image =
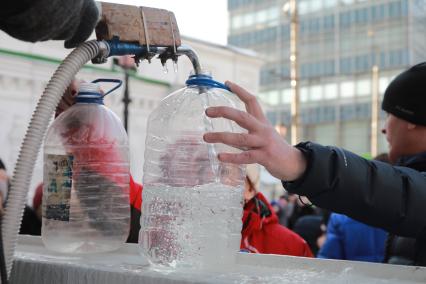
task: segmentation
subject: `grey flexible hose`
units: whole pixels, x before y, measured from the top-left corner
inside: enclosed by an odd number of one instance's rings
[[[29,187],[38,153],[50,121],[62,96],[76,74],[81,68],[86,63],[98,54],[100,50],[100,43],[95,41],[89,41],[79,46],[69,54],[57,69],[48,84],[39,100],[28,127],[23,141],[14,171],[6,210],[3,218],[2,227],[7,273],[9,278],[12,269],[13,259],[24,209]]]

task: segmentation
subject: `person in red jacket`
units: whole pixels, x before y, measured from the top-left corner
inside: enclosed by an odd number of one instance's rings
[[[244,210],[242,219],[243,223],[241,245],[240,244],[241,251],[253,253],[274,254],[310,257],[314,257],[307,243],[300,236],[283,226],[279,224],[278,218],[269,202],[262,193],[258,192],[256,188],[258,179],[254,170],[251,169],[249,164],[247,174],[244,195]]]
[[[131,210],[130,226],[130,230],[129,235],[127,241],[129,243],[138,243],[138,239],[140,228],[141,207],[142,203],[142,195],[143,185],[139,184],[134,181],[132,176],[130,174],[130,179],[129,198]]]

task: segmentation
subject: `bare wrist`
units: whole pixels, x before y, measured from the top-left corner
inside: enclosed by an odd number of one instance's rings
[[[293,167],[293,171],[289,171],[290,173],[287,179],[287,181],[293,181],[298,179],[302,177],[302,176],[305,172],[307,167],[307,161],[305,155],[298,149],[294,147],[292,147],[291,154],[291,159]]]

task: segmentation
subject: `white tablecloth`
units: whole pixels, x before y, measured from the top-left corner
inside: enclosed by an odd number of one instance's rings
[[[157,270],[149,266],[146,260],[139,255],[137,245],[128,244],[118,251],[103,254],[79,256],[61,255],[46,250],[39,237],[21,236],[18,243],[11,283],[82,283],[122,284],[133,283],[292,283],[386,283],[426,283],[426,268],[357,262],[314,259],[273,255],[261,255],[242,253],[237,254],[237,263],[231,267],[213,268],[207,270]]]

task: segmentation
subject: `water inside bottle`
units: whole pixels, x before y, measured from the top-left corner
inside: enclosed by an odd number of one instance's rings
[[[113,173],[105,171],[108,165],[99,161],[93,162],[74,160],[71,167],[66,170],[70,173],[64,176],[64,170],[52,169],[50,161],[54,159],[59,160],[73,155],[50,154],[61,152],[54,148],[45,148],[47,153],[45,159],[45,179],[43,199],[43,216],[42,237],[45,244],[49,249],[60,252],[81,254],[103,252],[119,248],[125,241],[128,235],[129,217],[128,191],[129,187],[128,179],[122,177],[127,171]],[[67,149],[73,152],[95,153],[95,149],[91,151],[88,146],[74,146]],[[127,169],[127,162],[120,165],[116,162],[114,169]],[[98,168],[99,172],[93,170]],[[64,187],[67,183],[69,186]]]
[[[244,183],[244,167],[219,162],[217,156],[218,152],[233,152],[237,150],[222,144],[211,144],[203,141],[203,134],[207,132],[224,131],[242,132],[233,127],[233,123],[225,119],[211,119],[204,114],[207,107],[220,105],[233,106],[234,97],[225,90],[205,86],[191,85],[186,88],[179,90],[165,98],[158,108],[150,115],[146,140],[143,184],[144,182],[141,228],[139,239],[141,252],[155,265],[170,267],[190,266],[195,267],[233,263],[236,253],[239,249],[241,236],[242,194]],[[207,76],[199,79],[209,80]]]
[[[241,224],[242,187],[225,186],[219,182],[193,187],[148,186],[144,188],[143,194],[144,202],[142,210],[143,219],[141,225],[144,229],[140,232],[139,240],[142,251],[150,260],[154,264],[176,267],[195,266],[202,264],[231,264],[235,259],[241,236]]]

